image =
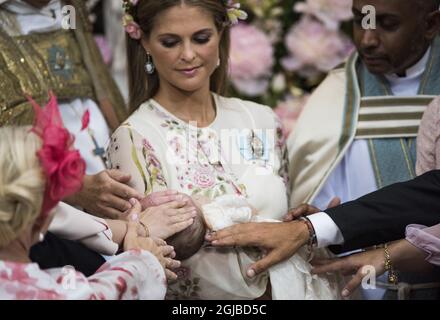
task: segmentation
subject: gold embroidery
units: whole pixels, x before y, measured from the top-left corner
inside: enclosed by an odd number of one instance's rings
[[[94,92],[92,82],[84,64],[76,39],[73,32],[62,30],[46,33],[11,37],[0,30],[0,126],[15,124],[29,124],[32,120],[32,109],[25,98],[25,93],[33,97],[37,102],[42,103],[48,98],[47,94],[51,89],[56,94],[59,100],[68,100],[76,98],[94,98]]]

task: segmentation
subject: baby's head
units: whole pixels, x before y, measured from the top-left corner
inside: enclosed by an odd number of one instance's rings
[[[166,239],[166,241],[169,245],[173,246],[176,253],[176,260],[185,260],[189,258],[195,254],[202,246],[204,242],[207,229],[205,223],[203,215],[199,209],[198,214],[194,219],[194,223],[182,231]]]

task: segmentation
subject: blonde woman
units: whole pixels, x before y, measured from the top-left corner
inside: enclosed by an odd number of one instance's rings
[[[150,238],[140,238],[137,234],[138,225],[137,221],[141,208],[140,203],[133,199],[128,228],[124,241],[124,253],[111,259],[89,278],[70,268],[43,270],[29,260],[29,250],[32,245],[42,240],[54,215],[54,208],[62,198],[76,192],[81,186],[84,173],[84,162],[77,151],[71,149],[73,140],[68,132],[63,127],[54,97],[43,111],[37,109],[37,121],[35,127],[0,127],[0,299],[163,299],[166,289],[166,278],[163,266],[172,265],[172,259],[165,259],[159,249]]]

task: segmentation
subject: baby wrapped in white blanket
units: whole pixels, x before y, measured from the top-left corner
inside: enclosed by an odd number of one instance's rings
[[[287,260],[271,267],[268,271],[271,285],[272,299],[277,300],[329,300],[340,299],[339,293],[341,289],[339,286],[343,278],[334,275],[325,277],[310,274],[311,266],[308,260],[310,253],[307,248],[303,247],[293,256]],[[225,195],[217,198],[213,201],[202,197],[193,197],[196,204],[203,213],[203,220],[197,227],[197,220],[193,228],[199,228],[202,223],[211,231],[216,231],[239,223],[254,222],[279,222],[281,221],[260,218],[244,197],[233,195]],[[185,259],[192,255],[202,244],[201,240],[194,241],[195,237],[186,237],[185,242],[183,235],[179,235],[168,240],[169,244],[174,245],[178,258]],[[315,250],[313,254],[322,258],[327,258],[332,255],[325,249]]]

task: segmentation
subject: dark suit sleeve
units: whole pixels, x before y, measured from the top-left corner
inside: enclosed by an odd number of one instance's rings
[[[434,170],[407,182],[391,185],[358,199],[325,211],[334,221],[340,229],[345,241],[343,246],[335,246],[330,248],[336,252],[342,252],[384,243],[404,238],[406,226],[410,224],[419,224],[430,226],[440,223],[440,170]]]

